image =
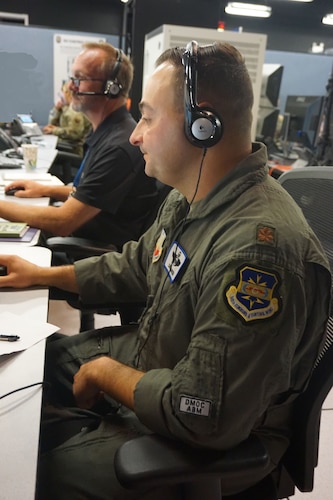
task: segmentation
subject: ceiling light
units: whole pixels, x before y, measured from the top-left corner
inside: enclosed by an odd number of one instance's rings
[[[243,3],[237,2],[229,2],[225,8],[225,11],[227,14],[245,16],[266,18],[270,17],[272,9],[268,6],[256,4]]]
[[[333,13],[328,13],[330,14],[326,14],[322,19],[322,23],[328,25],[333,25]]]

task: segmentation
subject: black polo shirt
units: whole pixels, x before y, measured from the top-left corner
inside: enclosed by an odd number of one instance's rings
[[[81,176],[75,192],[73,196],[83,203],[99,208],[101,212],[74,232],[75,236],[113,243],[120,247],[127,241],[133,239],[138,239],[141,233],[143,220],[155,202],[156,186],[155,180],[147,177],[144,171],[144,161],[140,149],[129,144],[129,137],[137,124],[124,105],[106,118],[92,134],[86,140],[85,149],[87,153]]]

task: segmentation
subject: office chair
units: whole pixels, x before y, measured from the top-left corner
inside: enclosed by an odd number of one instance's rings
[[[48,171],[48,173],[54,175],[60,179],[65,185],[73,182],[76,173],[80,166],[83,158],[79,155],[74,153],[68,149],[59,149],[58,144],[57,147],[58,152],[54,161]]]
[[[329,166],[309,166],[302,168],[296,168],[284,173],[279,177],[278,182],[286,189],[303,211],[305,217],[319,239],[327,255],[332,272],[333,270],[333,227],[332,223],[333,217],[333,204],[332,200],[333,186],[333,168]]]
[[[295,494],[295,488],[302,492],[313,491],[315,469],[318,463],[319,436],[322,404],[333,385],[333,318],[329,317],[325,346],[317,360],[307,388],[295,401],[294,408],[291,442],[277,469],[256,485],[247,489],[252,474],[261,471],[264,477],[268,462],[267,452],[259,440],[252,436],[235,448],[224,452],[205,450],[195,450],[187,445],[169,440],[153,434],[136,438],[127,442],[118,449],[115,459],[115,470],[120,483],[126,488],[139,490],[171,484],[181,484],[184,500],[198,500],[204,498],[211,500],[229,499],[256,500],[284,499]],[[331,222],[333,214],[333,168],[315,166],[295,169],[285,173],[278,180],[291,195],[302,209],[306,218],[320,240],[326,252],[333,270],[333,230]],[[235,484],[244,490],[242,494],[233,496],[224,496],[225,492],[234,491]]]
[[[137,321],[145,304],[130,303],[132,304],[113,304],[109,306],[102,306],[98,304],[82,304],[76,294],[69,293],[61,291],[53,297],[65,300],[74,308],[80,310],[80,332],[89,330],[94,328],[94,313],[107,315],[119,313],[122,324],[128,324]],[[88,257],[101,255],[108,252],[120,250],[113,244],[70,236],[68,237],[54,237],[48,238],[46,244],[54,252],[64,252],[72,262]],[[170,186],[162,184],[157,181],[157,189],[154,203],[144,219],[141,229],[140,234],[143,234],[150,226],[153,222],[162,203],[171,189]]]
[[[187,445],[152,434],[132,439],[122,445],[117,451],[115,458],[115,470],[119,481],[126,488],[138,491],[173,484],[181,484],[184,500],[201,500],[205,498],[212,500],[219,500],[224,497],[224,491],[235,491],[235,486],[243,490],[241,496],[227,496],[228,499],[261,500],[283,499],[293,495],[296,487],[302,492],[313,491],[314,472],[318,462],[319,435],[322,404],[333,385],[333,319],[330,317],[327,329],[327,339],[323,350],[318,358],[308,386],[305,392],[299,396],[295,402],[291,441],[286,453],[274,473],[265,477],[263,481],[249,488],[251,476],[259,471],[264,475],[267,470],[268,456],[264,446],[255,436],[251,436],[235,448],[221,452],[209,450],[194,449]]]

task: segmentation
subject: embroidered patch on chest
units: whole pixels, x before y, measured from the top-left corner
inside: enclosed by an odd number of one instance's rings
[[[162,231],[157,241],[156,242],[154,250],[152,259],[152,263],[157,263],[160,258],[162,254],[163,250],[163,246],[166,238],[166,233],[164,229],[162,229]]]
[[[187,255],[184,249],[180,245],[177,241],[174,241],[171,246],[168,252],[164,263],[164,267],[166,271],[170,281],[173,283],[184,267],[187,262]]]
[[[204,400],[190,396],[186,395],[181,395],[180,400],[179,411],[183,413],[187,413],[193,415],[209,417],[211,410],[212,405],[212,401],[208,400]]]
[[[236,280],[225,288],[225,296],[226,302],[229,308],[246,323],[251,321],[262,320],[270,318],[277,314],[280,310],[281,306],[280,301],[276,293],[280,280],[278,273],[272,273],[260,268],[255,268],[251,266],[244,266],[236,271]]]

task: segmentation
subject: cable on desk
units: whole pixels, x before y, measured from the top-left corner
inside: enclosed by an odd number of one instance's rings
[[[50,385],[46,382],[42,381],[41,382],[37,382],[32,384],[15,389],[7,393],[0,396],[0,400],[5,398],[13,394],[26,389],[36,386],[40,385],[44,386],[45,385]]]

